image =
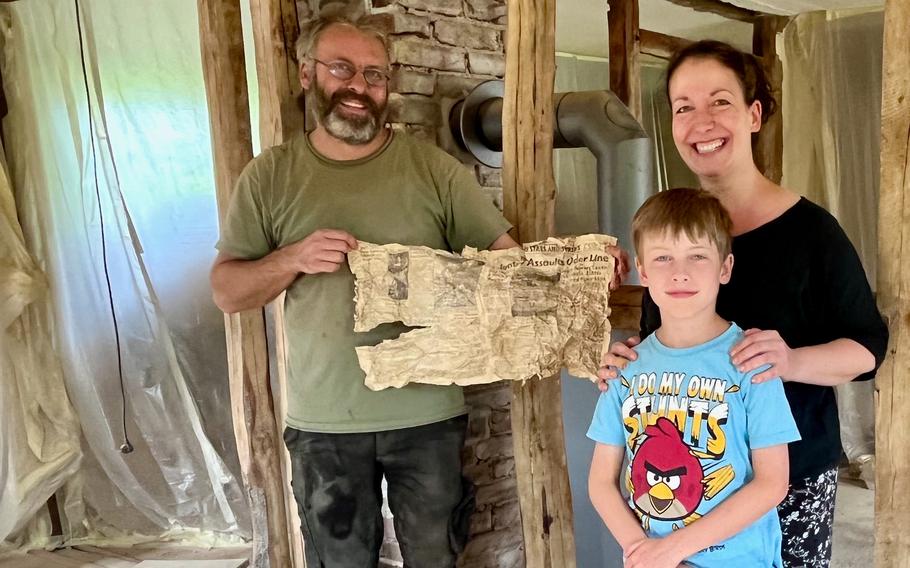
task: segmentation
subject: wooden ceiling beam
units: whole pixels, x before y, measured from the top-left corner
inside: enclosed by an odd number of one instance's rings
[[[746,9],[718,0],[667,0],[670,2],[677,5],[692,9],[699,12],[706,12],[732,19],[749,23],[753,23],[758,16],[763,13]]]
[[[682,38],[648,30],[639,29],[640,47],[640,53],[663,59],[670,59],[675,52],[692,43],[692,41]]]

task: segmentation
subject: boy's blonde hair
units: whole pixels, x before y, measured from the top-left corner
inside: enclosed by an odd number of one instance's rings
[[[717,246],[722,261],[731,253],[732,241],[731,233],[732,223],[729,215],[717,198],[704,190],[687,188],[676,188],[660,192],[647,199],[634,215],[632,223],[632,234],[636,255],[641,256],[644,236],[648,234],[669,234],[675,236],[684,234],[693,241],[699,238],[706,238]]]

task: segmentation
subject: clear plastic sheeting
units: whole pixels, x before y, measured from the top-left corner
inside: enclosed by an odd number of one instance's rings
[[[859,13],[811,13],[799,15],[785,29],[780,50],[784,71],[782,108],[784,115],[783,185],[805,195],[828,210],[837,218],[859,253],[870,282],[875,286],[877,254],[877,214],[878,210],[882,71],[883,13],[878,11]],[[873,383],[866,382],[841,385],[837,389],[843,444],[848,459],[855,461],[874,452]]]
[[[26,526],[48,499],[79,467],[81,456],[77,420],[64,389],[62,368],[50,341],[48,289],[44,276],[26,250],[6,170],[0,169],[0,433],[0,529],[0,541],[21,546],[32,539]]]
[[[0,7],[3,41],[3,75],[10,111],[3,125],[15,198],[27,245],[46,274],[54,307],[54,349],[62,362],[66,388],[41,394],[40,399],[63,401],[68,393],[81,427],[84,461],[60,494],[64,535],[69,542],[127,540],[148,537],[234,539],[249,536],[249,513],[241,485],[232,428],[222,315],[211,302],[207,276],[217,236],[217,215],[195,3],[182,0],[81,0],[83,52],[80,45],[74,1],[30,0]],[[135,451],[127,456],[118,451],[123,439],[121,391],[114,317],[119,335],[129,436]],[[24,427],[4,412],[4,443],[9,444],[7,432]],[[110,290],[105,275],[102,247],[106,248]],[[83,54],[89,94],[83,80]]]
[[[783,84],[784,146],[783,181],[785,186],[799,192],[828,209],[839,221],[859,253],[865,269],[874,287],[877,256],[877,210],[879,179],[882,68],[883,14],[879,11],[865,14],[810,13],[797,16],[783,34],[784,79]]]

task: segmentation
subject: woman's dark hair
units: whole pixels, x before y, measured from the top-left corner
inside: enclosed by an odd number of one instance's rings
[[[671,78],[681,64],[690,59],[712,59],[731,70],[737,78],[743,90],[745,101],[749,105],[756,100],[760,102],[762,110],[762,123],[766,123],[768,119],[777,109],[777,102],[773,96],[770,84],[759,59],[752,54],[744,53],[724,42],[713,40],[702,40],[691,44],[677,51],[670,60],[666,74],[666,92],[669,100],[669,86]]]

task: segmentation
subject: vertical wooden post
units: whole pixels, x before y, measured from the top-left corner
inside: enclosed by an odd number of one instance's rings
[[[760,15],[755,20],[753,26],[753,53],[761,59],[764,70],[771,84],[772,93],[778,105],[778,109],[762,127],[754,147],[754,154],[757,167],[767,177],[776,183],[780,183],[782,176],[782,162],[783,146],[782,129],[783,123],[782,106],[782,84],[783,74],[781,62],[777,55],[776,44],[776,37],[785,27],[789,20],[786,16]],[[763,109],[765,113],[769,109]]]
[[[283,143],[292,133],[303,131],[304,117],[295,104],[295,96],[300,90],[297,63],[294,54],[294,44],[297,38],[299,25],[295,0],[250,0],[256,56],[256,64],[260,102],[260,141],[263,149]]]
[[[640,65],[641,41],[641,31],[639,25],[639,9],[638,0],[608,0],[609,9],[608,14],[609,72],[610,89],[625,104],[636,119],[641,123],[642,115],[641,69]],[[611,294],[610,302],[613,310],[610,320],[614,329],[638,330],[641,311],[641,302],[642,288],[635,286],[623,286],[615,294]],[[657,40],[660,34],[651,33],[651,39]],[[620,298],[627,299],[624,306]]]
[[[906,566],[910,555],[910,533],[905,529],[910,521],[910,433],[906,426],[905,410],[910,402],[910,277],[910,67],[906,64],[910,50],[910,4],[904,0],[885,0],[881,145],[881,167],[878,234],[879,247],[877,291],[880,307],[889,323],[890,337],[888,356],[877,375],[875,405],[876,422],[875,566],[883,568]]]
[[[225,316],[233,420],[244,484],[250,501],[253,536],[252,566],[258,568],[282,568],[292,566],[289,544],[283,479],[281,475],[280,459],[283,443],[276,423],[269,377],[264,312],[260,309]],[[242,169],[252,157],[251,134],[239,0],[197,0],[203,69],[209,114],[219,211],[223,219],[235,183]]]
[[[641,77],[639,57],[640,53],[640,40],[638,0],[609,0],[608,27],[610,88],[626,105],[639,122],[642,117],[641,94]]]
[[[303,131],[304,116],[295,103],[295,94],[301,90],[298,75],[298,67],[294,54],[294,45],[298,35],[299,25],[296,3],[292,0],[250,0],[257,78],[259,89],[259,132],[261,148],[267,148],[281,144],[295,134]],[[287,345],[285,331],[284,292],[269,307],[275,326],[277,376],[280,393],[276,398],[276,420],[279,428],[283,430],[287,409]],[[299,515],[291,484],[290,456],[283,446],[280,453],[282,474],[285,487],[287,520],[292,554],[295,566],[305,566]]]
[[[508,2],[507,51],[503,124],[504,165],[503,170],[504,213],[516,228],[520,242],[539,240],[552,234],[554,222],[555,185],[552,168],[553,94],[555,74],[555,20],[556,0],[515,0]],[[517,478],[527,567],[532,568],[572,568],[576,565],[571,494],[566,468],[560,383],[558,376],[514,386],[511,413]]]

